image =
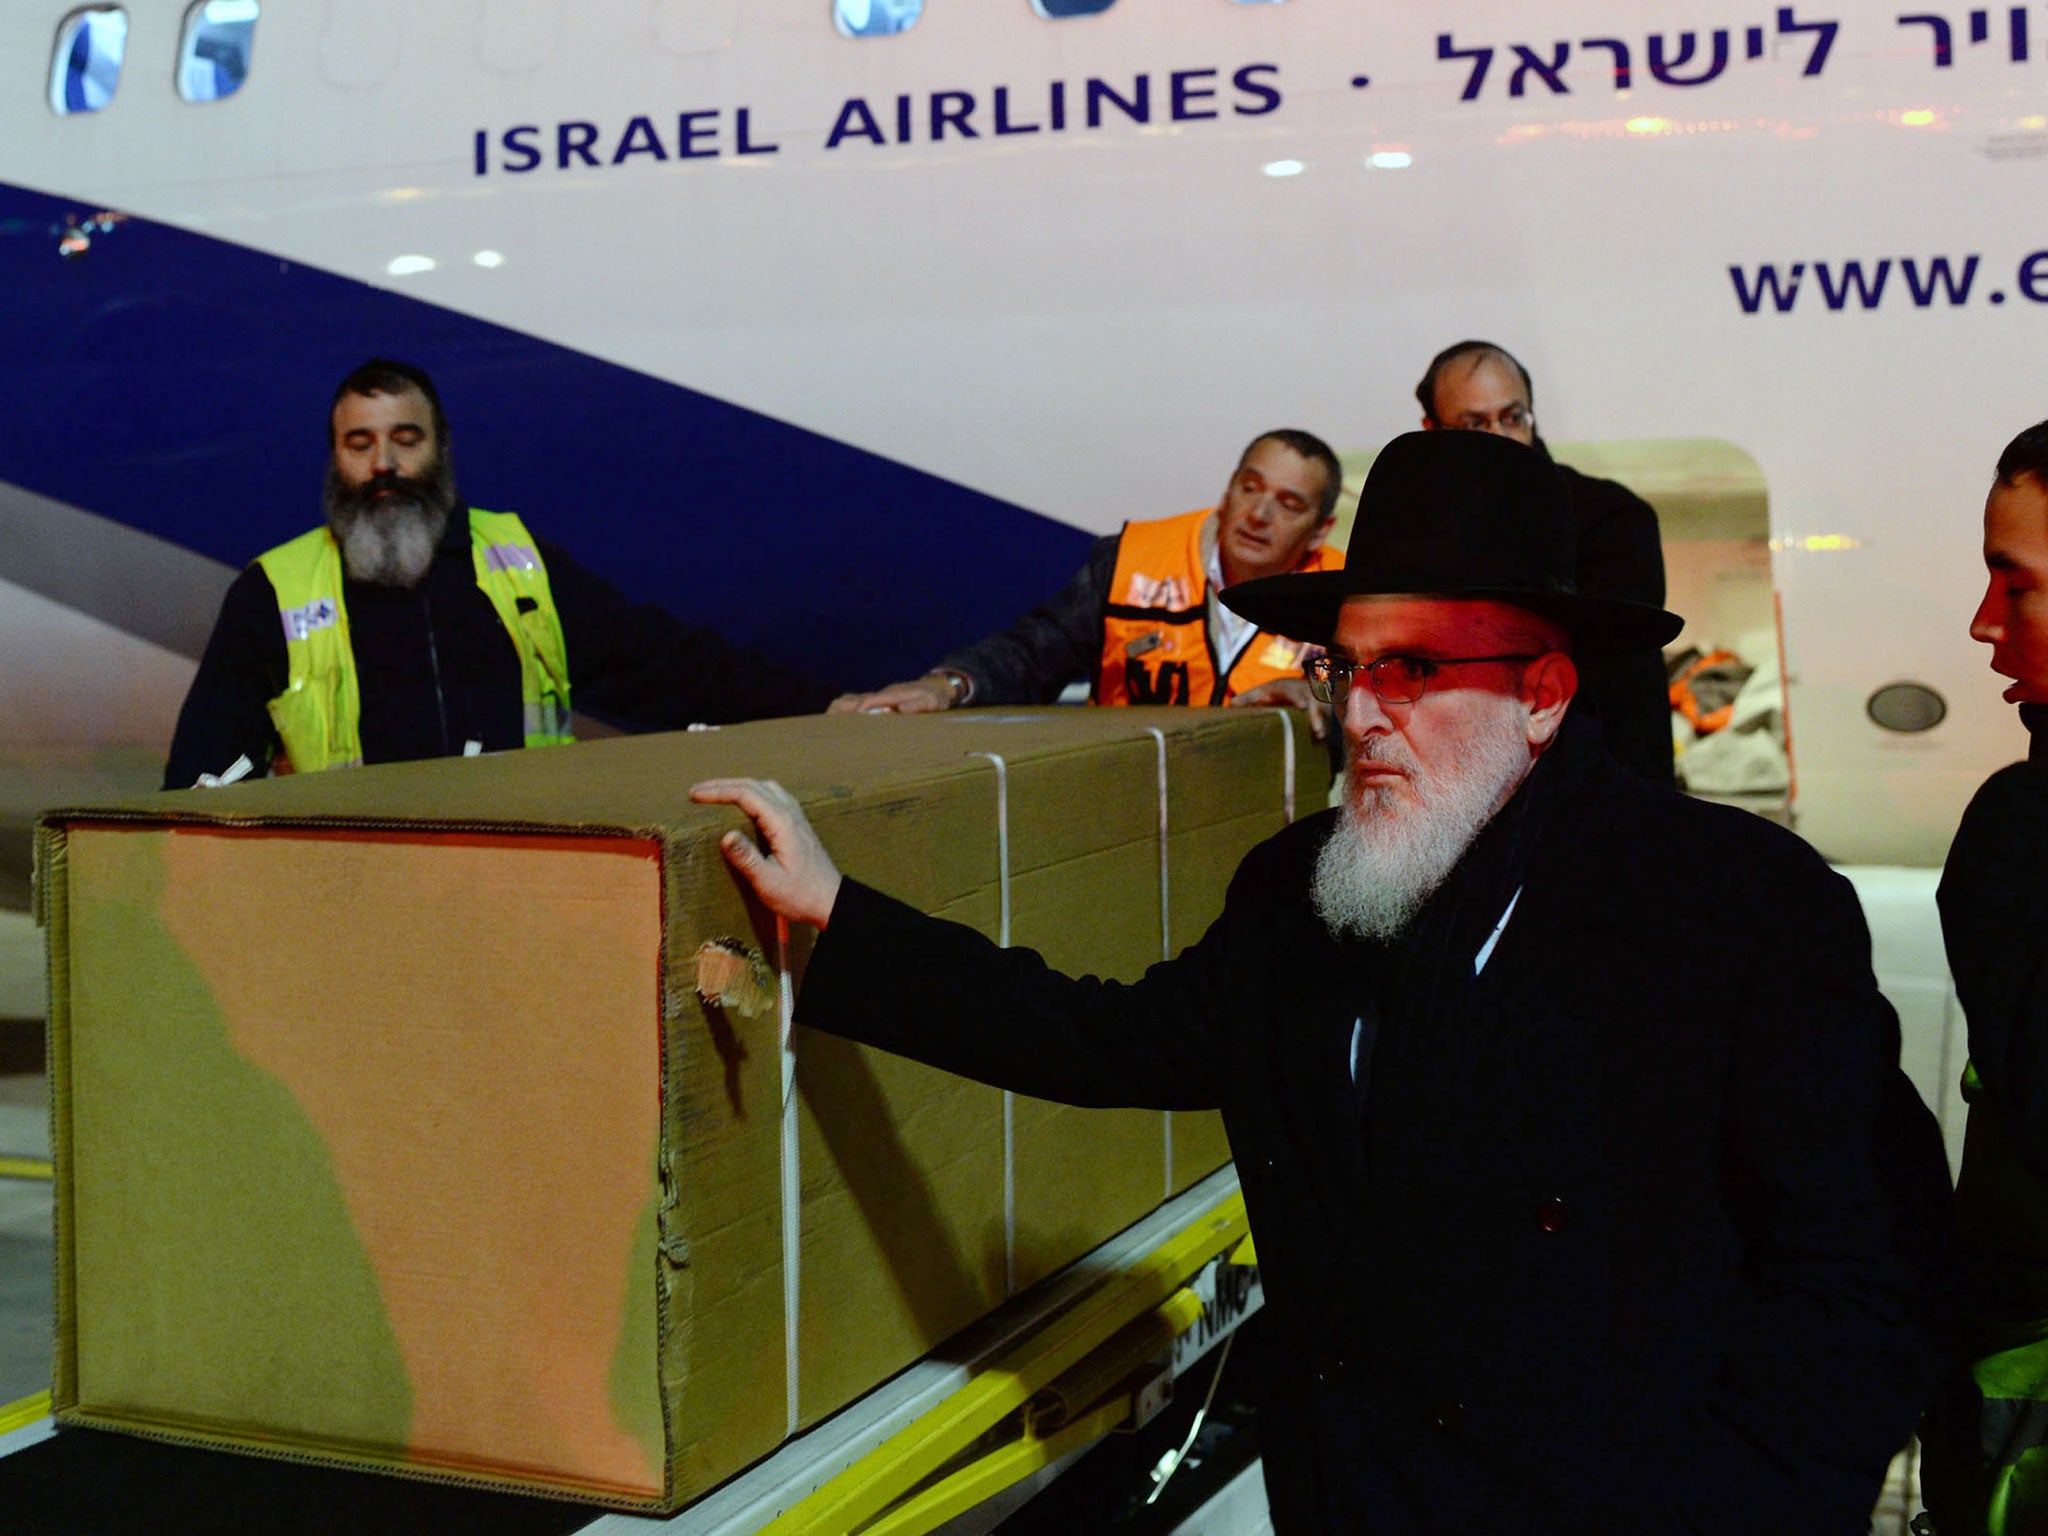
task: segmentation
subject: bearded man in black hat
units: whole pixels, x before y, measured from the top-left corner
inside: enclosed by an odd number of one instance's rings
[[[773,910],[820,927],[797,1018],[1015,1091],[1079,1104],[1223,1109],[1255,1234],[1280,1367],[1267,1385],[1262,1442],[1275,1529],[1295,1533],[1865,1532],[1889,1456],[1907,1439],[1939,1363],[1925,1324],[1930,1280],[1945,1254],[1948,1186],[1935,1124],[1899,1070],[1897,1021],[1876,990],[1853,892],[1802,842],[1760,818],[1689,800],[1623,771],[1572,716],[1578,657],[1668,639],[1680,622],[1662,609],[1576,592],[1567,494],[1551,466],[1516,444],[1464,432],[1412,434],[1390,443],[1370,471],[1344,570],[1249,581],[1223,599],[1260,626],[1328,647],[1310,674],[1337,707],[1349,755],[1341,808],[1301,821],[1247,855],[1208,934],[1132,986],[1073,978],[840,877],[791,798],[775,784],[717,780],[693,791],[754,816],[767,848],[728,833],[726,857]],[[1736,964],[1709,989],[1672,974],[1665,941],[1677,890],[1717,921]]]

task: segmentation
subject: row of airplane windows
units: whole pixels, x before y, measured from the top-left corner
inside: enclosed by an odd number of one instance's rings
[[[224,99],[239,90],[247,76],[261,0],[194,0],[185,13],[175,71],[175,85],[182,100],[198,103]],[[110,105],[122,75],[129,23],[125,8],[115,5],[97,5],[71,12],[59,26],[51,67],[49,101],[59,115],[98,112]]]
[[[121,78],[128,33],[128,11],[121,5],[94,5],[71,12],[60,25],[52,60],[48,98],[58,115],[98,112],[110,105]],[[239,90],[248,73],[261,0],[194,0],[185,13],[175,75],[179,97],[191,103],[222,100]],[[921,17],[926,0],[830,0],[833,23],[843,36],[862,38],[892,35],[909,30]],[[1053,20],[1102,14],[1117,0],[1028,0],[1038,16]],[[1284,0],[1230,0],[1236,4],[1278,4]]]

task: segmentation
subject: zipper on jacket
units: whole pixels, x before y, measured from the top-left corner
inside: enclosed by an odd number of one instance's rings
[[[1217,618],[1221,600],[1213,583],[1206,589],[1203,628],[1203,640],[1210,659],[1214,680],[1209,705],[1219,706],[1225,703],[1231,674],[1258,638],[1260,632],[1256,625],[1226,666],[1220,656],[1218,647],[1221,625]]]
[[[442,756],[453,755],[451,733],[438,658],[438,651],[430,591],[424,583],[420,589],[426,626],[427,644],[431,672],[442,738]]]

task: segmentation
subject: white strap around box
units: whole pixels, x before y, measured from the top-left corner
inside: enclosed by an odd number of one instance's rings
[[[801,1210],[800,1146],[792,1036],[794,997],[787,920],[777,919],[778,1004],[782,1065],[781,1211],[785,1321],[785,1379],[788,1433],[794,1435],[799,1427],[799,1333]],[[1145,728],[1156,743],[1161,959],[1172,959],[1169,850],[1169,777],[1166,733],[1158,727]],[[999,885],[998,943],[1006,949],[1011,943],[1011,867],[1007,761],[997,752],[968,753],[992,763],[996,774],[996,826]],[[1005,1294],[1016,1292],[1015,1122],[1013,1093],[1003,1092]],[[1296,747],[1291,713],[1278,710],[1283,742],[1283,815],[1288,824],[1295,820]],[[1172,1116],[1164,1114],[1164,1198],[1171,1198],[1175,1190]]]
[[[1297,766],[1293,713],[1289,710],[1278,710],[1276,715],[1282,727],[1283,747],[1283,780],[1282,801],[1285,824],[1291,825],[1296,818],[1296,788]]]
[[[1005,949],[1011,946],[1011,880],[1007,761],[1000,755],[989,751],[968,754],[989,761],[995,767],[997,790],[997,842],[999,885],[999,945]],[[1003,1207],[1005,1258],[1005,1295],[1015,1294],[1016,1223],[1015,1204],[1015,1100],[1012,1091],[1002,1091],[1003,1138]]]
[[[781,1205],[784,1285],[787,1430],[792,1436],[799,1427],[799,1341],[801,1214],[801,1191],[799,1161],[799,1126],[795,1088],[795,1061],[792,1038],[794,989],[789,950],[788,919],[777,917],[778,1008],[782,1069]]]
[[[1146,732],[1154,738],[1157,750],[1158,837],[1161,956],[1162,961],[1173,959],[1169,875],[1169,787],[1167,743],[1164,731],[1157,727],[1148,727]],[[1163,1116],[1163,1198],[1170,1198],[1174,1191],[1174,1167],[1173,1120],[1170,1112]]]

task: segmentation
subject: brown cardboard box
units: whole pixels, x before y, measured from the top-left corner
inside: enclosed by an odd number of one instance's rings
[[[1324,797],[1328,777],[1299,720],[1258,711],[1057,710],[905,719],[836,717],[292,778],[48,814],[39,828],[39,907],[50,936],[58,1188],[58,1418],[163,1437],[670,1510],[933,1348],[1019,1288],[1086,1251],[1228,1157],[1215,1117],[1075,1110],[1020,1099],[838,1040],[797,1030],[787,1100],[782,1022],[808,946],[744,903],[715,845],[734,814],[687,801],[693,780],[735,772],[778,778],[797,793],[847,872],[1071,968],[1127,977],[1200,934],[1242,852]],[[708,945],[720,1000],[697,992]]]

